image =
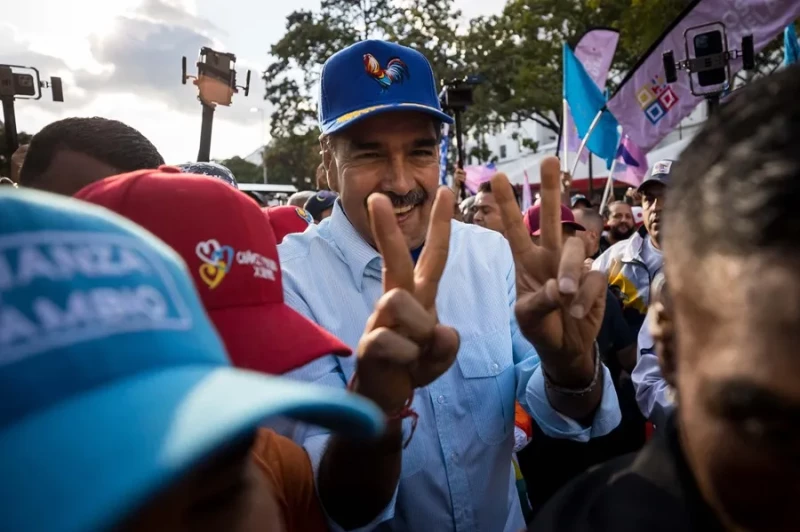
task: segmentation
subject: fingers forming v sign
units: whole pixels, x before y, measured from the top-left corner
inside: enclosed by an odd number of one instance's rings
[[[382,194],[374,194],[367,200],[373,235],[383,259],[383,295],[376,304],[376,310],[369,319],[358,349],[359,361],[359,391],[368,388],[366,395],[375,400],[388,411],[396,410],[406,401],[415,388],[427,385],[446,371],[452,364],[458,351],[459,339],[455,329],[439,325],[435,307],[436,294],[447,262],[454,197],[451,191],[440,187],[434,203],[424,248],[415,268],[405,238],[397,224],[390,200]]]
[[[582,241],[575,236],[563,242],[560,199],[561,189],[559,161],[552,156],[541,163],[540,246],[532,242],[510,184],[505,174],[497,174],[492,179],[492,189],[499,205],[504,226],[513,253],[516,271],[517,301],[515,311],[521,331],[536,348],[548,373],[564,383],[583,380],[587,369],[591,378],[593,370],[593,346],[601,324],[605,305],[606,283],[605,276],[598,272],[586,272],[583,266],[585,251]]]

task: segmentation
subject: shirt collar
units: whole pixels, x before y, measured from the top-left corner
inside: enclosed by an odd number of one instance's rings
[[[361,290],[365,270],[375,259],[380,262],[381,258],[376,249],[369,245],[352,225],[341,207],[341,202],[336,200],[328,227],[332,239],[343,255],[345,261],[350,269],[356,287]]]

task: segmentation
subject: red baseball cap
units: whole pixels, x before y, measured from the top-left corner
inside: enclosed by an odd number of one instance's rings
[[[352,352],[345,344],[289,307],[284,302],[280,266],[274,234],[261,209],[253,199],[218,179],[182,173],[172,167],[162,167],[157,170],[144,170],[110,177],[89,185],[78,192],[76,198],[103,206],[136,222],[166,242],[186,261],[205,308],[221,336],[233,364],[237,367],[274,374],[282,374],[327,354],[348,355]]]
[[[302,208],[289,205],[266,207],[262,209],[265,214],[275,236],[277,243],[280,244],[286,235],[293,233],[302,233],[310,225],[314,223],[312,216]]]
[[[535,236],[540,236],[540,214],[541,204],[538,203],[528,209],[525,213],[523,218],[530,235]],[[585,227],[575,221],[574,215],[568,207],[562,204],[561,207],[561,222],[563,226],[568,226],[580,231],[585,231]]]

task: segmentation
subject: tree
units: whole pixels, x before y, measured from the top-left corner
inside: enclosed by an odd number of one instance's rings
[[[621,40],[612,69],[617,73],[627,71],[686,5],[689,0],[510,0],[500,15],[479,18],[472,21],[467,58],[468,65],[482,73],[486,81],[476,92],[476,104],[468,114],[481,117],[490,129],[531,120],[556,133],[560,130],[562,107],[562,42],[574,44],[589,28],[602,26],[621,29]],[[531,139],[520,139],[525,145]]]
[[[270,183],[281,184],[291,184],[302,190],[313,188],[316,184],[315,176],[317,167],[321,161],[319,151],[318,131],[310,130],[301,135],[288,135],[280,137],[273,137],[266,149],[265,160],[269,173],[268,178]],[[310,181],[305,180],[310,177]]]
[[[456,33],[461,14],[454,6],[453,0],[409,0],[401,4],[391,0],[322,0],[320,10],[316,12],[304,10],[293,12],[287,18],[287,32],[269,51],[274,60],[262,74],[266,85],[265,98],[272,104],[271,133],[274,138],[287,138],[293,135],[305,135],[316,127],[316,90],[322,65],[332,54],[358,41],[370,38],[386,39],[413,47],[428,57],[439,79],[449,79],[462,75],[464,62],[463,39]]]
[[[256,165],[238,156],[233,157],[218,162],[230,169],[237,181],[241,183],[263,183],[263,166]]]

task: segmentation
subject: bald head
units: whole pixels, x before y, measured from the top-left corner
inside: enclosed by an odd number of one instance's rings
[[[604,221],[601,215],[597,212],[591,209],[581,208],[572,209],[576,222],[587,229],[584,231],[578,231],[577,236],[583,240],[585,247],[587,257],[593,257],[598,254],[600,247],[600,238],[602,234],[604,226]]]

